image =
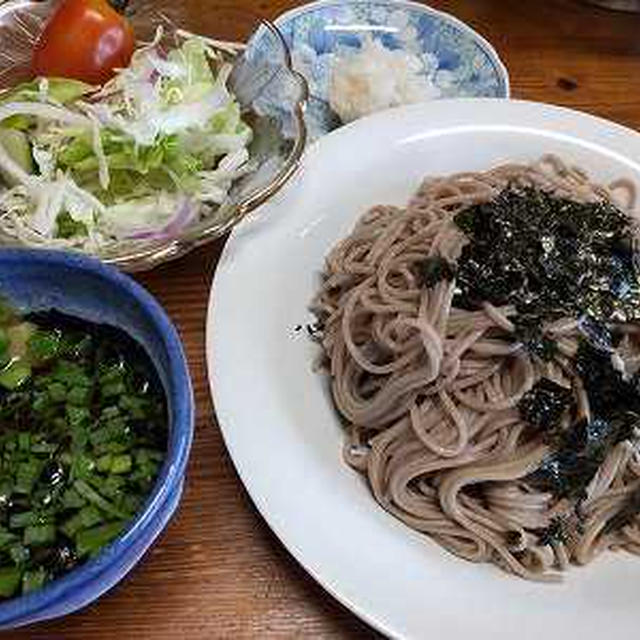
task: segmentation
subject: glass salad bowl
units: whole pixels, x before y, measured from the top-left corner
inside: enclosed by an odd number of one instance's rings
[[[134,29],[138,42],[152,42],[161,26],[163,39],[172,39],[182,30],[211,39],[247,43],[221,52],[233,66],[226,85],[240,106],[242,119],[249,124],[253,132],[244,171],[236,174],[225,196],[216,202],[205,202],[204,212],[190,216],[186,225],[179,211],[159,233],[136,234],[111,239],[93,247],[71,246],[68,240],[44,237],[30,231],[28,237],[17,233],[0,233],[0,245],[79,249],[128,271],[145,270],[178,257],[199,246],[223,235],[248,214],[275,194],[296,171],[306,142],[304,113],[308,92],[306,80],[292,68],[288,47],[278,30],[269,22],[240,10],[209,5],[195,0],[132,0],[125,11]],[[30,64],[34,43],[57,2],[50,0],[0,0],[0,100],[5,91],[30,78]]]

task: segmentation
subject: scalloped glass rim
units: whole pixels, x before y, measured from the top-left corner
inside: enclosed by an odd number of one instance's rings
[[[266,29],[279,42],[283,67],[298,89],[291,111],[295,135],[280,167],[265,185],[254,189],[237,201],[224,204],[211,215],[187,228],[177,237],[159,241],[124,241],[120,244],[127,245],[121,249],[115,243],[96,253],[95,257],[129,272],[148,270],[160,264],[180,257],[197,247],[212,241],[224,235],[249,213],[264,203],[282,188],[299,167],[301,157],[306,145],[307,135],[304,113],[308,97],[308,88],[305,78],[293,69],[289,48],[277,27],[268,20],[261,18],[257,22],[257,29]],[[0,20],[9,18],[15,11],[26,12],[34,7],[34,23],[41,22],[47,2],[36,2],[32,0],[0,0]],[[1,59],[10,60],[10,54],[3,50],[0,54],[0,63],[5,63]],[[33,36],[27,29],[21,28],[30,44]],[[158,9],[157,16],[164,20],[162,10]],[[24,246],[18,242],[2,246]]]

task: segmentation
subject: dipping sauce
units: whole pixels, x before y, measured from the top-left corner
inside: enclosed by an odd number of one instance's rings
[[[145,502],[158,475],[166,452],[168,415],[164,391],[152,361],[142,347],[122,330],[81,320],[53,311],[20,317],[5,304],[0,304],[0,598],[8,598],[33,591],[93,556],[119,535]]]

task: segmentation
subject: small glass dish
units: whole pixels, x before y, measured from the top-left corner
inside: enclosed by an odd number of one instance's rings
[[[209,6],[196,0],[133,0],[128,4],[127,13],[139,41],[151,41],[159,25],[169,37],[176,28],[221,40],[247,41],[247,47],[239,54],[230,54],[234,68],[229,79],[229,86],[239,103],[244,117],[250,121],[254,134],[249,150],[254,170],[234,182],[226,201],[210,214],[189,226],[176,237],[162,240],[120,240],[106,246],[95,256],[126,271],[146,270],[183,255],[196,247],[222,236],[249,213],[265,202],[281,188],[297,169],[307,140],[304,113],[308,92],[306,80],[293,69],[288,48],[278,29],[267,21],[231,7]],[[53,0],[10,0],[0,3],[0,91],[30,77],[29,69],[33,45],[55,4]],[[20,241],[2,238],[0,244],[16,246]],[[54,248],[43,239],[42,248]]]

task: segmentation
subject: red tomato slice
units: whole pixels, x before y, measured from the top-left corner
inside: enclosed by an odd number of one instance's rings
[[[130,60],[135,44],[133,29],[125,17],[115,11],[106,0],[62,0],[46,25],[35,46],[32,61],[33,72],[40,76],[72,78],[94,84],[102,84],[113,76],[114,69],[126,67]]]

